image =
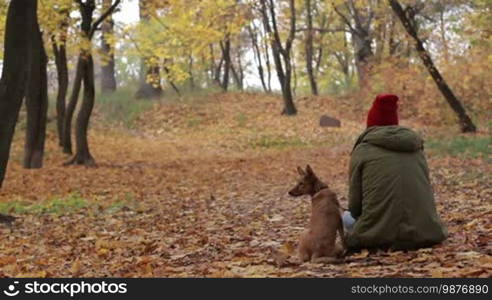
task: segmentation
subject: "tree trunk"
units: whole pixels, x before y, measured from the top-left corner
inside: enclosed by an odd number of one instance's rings
[[[84,59],[81,54],[78,59],[77,64],[75,76],[73,83],[72,93],[68,104],[66,108],[64,121],[63,132],[63,137],[62,141],[63,145],[63,153],[72,154],[71,130],[71,126],[73,117],[77,104],[82,83],[82,80],[84,72]]]
[[[281,85],[284,107],[281,114],[290,115],[294,115],[298,112],[293,101],[293,97],[291,87],[291,76],[292,70],[290,54],[295,32],[295,23],[296,19],[295,14],[295,0],[289,0],[290,16],[290,30],[284,47],[282,45],[277,24],[274,1],[270,0],[267,5],[266,0],[261,0],[261,10],[264,27],[267,34],[274,37],[270,37],[272,53],[279,81]]]
[[[257,63],[257,67],[258,73],[264,92],[268,92],[268,88],[266,84],[263,66],[260,48],[259,47],[256,32],[255,34],[253,30],[249,25],[248,28],[247,26],[248,30],[250,36],[253,49],[254,58]]]
[[[10,148],[19,112],[25,92],[29,69],[29,58],[33,51],[37,51],[37,49],[32,49],[32,34],[36,29],[36,21],[37,1],[11,0],[8,10],[5,32],[4,47],[4,55],[2,73],[0,81],[0,187],[4,178],[9,158]]]
[[[141,75],[140,84],[138,89],[135,95],[135,98],[140,99],[159,99],[162,95],[162,90],[160,74],[160,67],[156,65],[151,65],[150,63],[146,63],[144,58],[141,63]]]
[[[260,36],[261,41],[262,39],[263,50],[265,54],[265,63],[267,74],[267,84],[268,92],[272,92],[271,81],[272,78],[270,54],[269,52],[267,38],[264,36]],[[261,33],[263,31],[260,31],[260,35]]]
[[[189,82],[190,90],[195,90],[196,88],[193,71],[194,66],[194,62],[193,55],[192,53],[189,54],[188,63],[189,61],[188,66]]]
[[[292,88],[292,93],[294,97],[298,94],[296,94],[297,90],[298,84],[297,70],[296,63],[295,59],[293,60],[291,60],[292,70],[292,81],[293,79]]]
[[[313,39],[314,33],[313,28],[312,13],[311,0],[307,0],[305,1],[307,13],[307,33],[305,45],[306,59],[306,69],[310,84],[311,90],[312,95],[318,95],[318,90],[316,81],[313,69]]]
[[[293,97],[292,89],[291,86],[292,68],[290,54],[286,55],[288,56],[284,56],[284,64],[286,69],[284,82],[283,86],[284,100],[284,108],[282,112],[282,114],[287,115],[293,115],[297,114],[297,110],[294,104]]]
[[[445,18],[444,17],[446,8],[445,4],[440,4],[439,16],[440,20],[440,30],[442,42],[443,43],[444,55],[445,62],[448,63],[449,61],[449,49],[446,34]]]
[[[369,74],[370,62],[374,55],[372,49],[371,22],[374,16],[374,12],[370,4],[365,14],[361,14],[361,9],[357,8],[353,0],[348,0],[345,5],[349,12],[349,17],[340,12],[336,6],[334,6],[334,11],[338,14],[349,29],[354,50],[354,56],[359,82],[359,87],[362,89],[366,87],[369,81],[368,78]]]
[[[32,47],[33,51],[30,60],[30,70],[28,78],[28,89],[26,94],[27,124],[25,144],[25,153],[23,165],[26,169],[42,168],[46,133],[46,127],[48,103],[47,72],[47,57],[45,51],[41,33],[39,30],[39,26],[36,21],[37,32],[34,32],[32,36]]]
[[[154,99],[162,97],[162,89],[160,77],[160,68],[156,63],[150,61],[157,61],[156,58],[143,57],[141,61],[140,76],[140,82],[139,87],[135,95],[135,98],[140,99]],[[145,22],[150,19],[145,3],[150,1],[139,0],[139,14],[141,22]]]
[[[244,89],[244,70],[241,58],[241,51],[237,51],[236,59],[237,63],[237,67],[238,83],[239,86],[238,86],[241,91]]]
[[[74,84],[74,89],[71,100],[67,109],[67,119],[70,119],[67,124],[71,124],[71,119],[77,101],[80,90],[80,84],[83,83],[84,88],[83,97],[83,101],[77,117],[76,126],[76,152],[72,159],[66,162],[65,165],[75,164],[89,166],[95,166],[95,161],[90,153],[87,138],[87,134],[90,118],[93,109],[95,98],[94,69],[92,54],[92,50],[90,47],[87,49],[82,49],[78,61],[76,77]],[[101,22],[113,12],[119,4],[121,0],[116,0],[112,5],[102,13],[100,18],[93,23],[93,13],[96,7],[95,0],[87,0],[85,3],[79,2],[80,13],[82,17],[81,28],[84,37],[90,42],[95,31]],[[63,131],[68,133],[68,140],[70,140],[70,126]],[[70,118],[68,118],[68,111],[71,110]]]
[[[359,87],[362,88],[366,87],[368,83],[369,70],[369,66],[370,60],[373,56],[371,44],[371,38],[367,35],[352,34],[352,41],[354,46],[355,52],[355,61],[359,82]]]
[[[211,57],[212,62],[211,62],[213,69],[213,74],[212,79],[214,84],[218,86],[221,86],[221,72],[224,59],[223,55],[219,56],[221,57],[218,64],[216,65],[215,61],[214,50],[214,45],[210,43]]]
[[[94,105],[95,95],[94,72],[94,67],[92,55],[90,53],[86,53],[83,59],[83,81],[84,87],[82,104],[76,120],[76,152],[73,158],[64,164],[73,164],[89,166],[95,166],[95,161],[90,152],[88,144],[87,134],[90,118]]]
[[[110,93],[115,91],[117,86],[116,82],[115,69],[115,62],[113,45],[109,42],[108,37],[114,34],[114,23],[110,15],[102,25],[101,29],[102,33],[101,38],[101,49],[104,58],[102,63],[101,70],[101,93]],[[111,5],[112,0],[103,0],[103,8],[104,10],[108,9]]]
[[[238,90],[243,90],[243,72],[241,63],[240,58],[240,53],[238,52],[236,59],[237,59],[237,63],[236,67],[231,60],[231,70],[235,84]],[[237,70],[236,68],[237,65]]]
[[[416,49],[423,63],[434,80],[438,88],[441,92],[450,106],[457,115],[462,132],[476,132],[476,127],[460,102],[449,87],[440,73],[435,66],[429,54],[424,47],[422,42],[418,36],[417,32],[414,25],[414,20],[411,15],[409,18],[397,0],[388,0],[393,10],[400,20],[407,32],[414,40]]]
[[[67,58],[65,41],[63,40],[59,46],[57,44],[53,37],[52,39],[52,45],[55,58],[55,62],[57,73],[57,78],[58,86],[56,102],[57,122],[58,141],[60,146],[63,146],[63,131],[65,115],[66,107],[66,98],[68,89],[69,79]]]
[[[398,46],[398,44],[395,39],[395,20],[394,15],[391,15],[390,18],[390,22],[388,26],[389,26],[388,47],[389,56],[395,56]]]
[[[168,80],[168,82],[171,86],[178,96],[181,96],[180,90],[178,88],[172,80]],[[167,76],[168,75],[170,74],[170,71],[166,65],[166,63],[162,64],[164,65],[163,69]]]
[[[231,62],[230,51],[231,45],[230,38],[228,37],[227,36],[224,42],[220,42],[220,46],[222,51],[222,55],[224,62],[224,69],[223,76],[221,84],[221,87],[223,91],[227,91],[228,90],[229,80],[229,74],[231,67],[232,63]]]

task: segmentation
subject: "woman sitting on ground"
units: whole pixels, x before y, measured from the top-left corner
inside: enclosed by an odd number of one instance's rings
[[[344,224],[348,233],[346,242],[349,249],[373,248],[394,249],[413,249],[430,246],[441,242],[447,238],[447,231],[437,214],[431,185],[429,177],[429,171],[423,151],[423,140],[417,133],[408,128],[398,125],[397,104],[398,99],[397,95],[378,95],[369,112],[367,120],[367,129],[358,137],[351,154],[349,177],[349,212],[345,212],[343,218]]]

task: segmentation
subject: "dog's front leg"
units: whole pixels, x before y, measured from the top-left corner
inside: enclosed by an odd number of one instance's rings
[[[298,252],[299,250],[299,257],[301,261],[302,262],[300,263],[309,261],[311,257],[312,253],[312,248],[311,241],[308,229],[301,234],[300,238]]]

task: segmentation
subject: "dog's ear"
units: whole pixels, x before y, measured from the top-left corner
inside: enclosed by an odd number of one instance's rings
[[[315,175],[310,165],[308,164],[306,167],[306,174],[312,176],[314,176]]]
[[[300,167],[298,165],[297,170],[299,174],[299,175],[304,176],[306,175],[305,171]]]

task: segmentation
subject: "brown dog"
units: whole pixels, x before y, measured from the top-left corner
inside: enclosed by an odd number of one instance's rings
[[[312,207],[310,223],[310,227],[301,235],[299,245],[299,253],[301,261],[305,262],[310,260],[315,263],[322,262],[336,262],[340,260],[336,258],[343,254],[343,247],[335,243],[336,240],[337,230],[340,235],[343,245],[344,243],[344,234],[343,225],[340,213],[340,206],[336,194],[329,189],[327,185],[318,179],[308,164],[305,171],[298,167],[297,169],[301,177],[295,187],[289,191],[289,195],[296,197],[304,195],[310,195],[311,199]]]

